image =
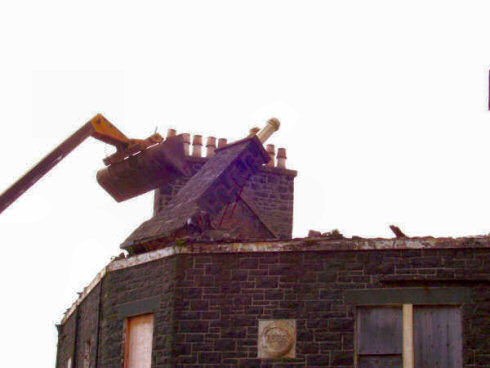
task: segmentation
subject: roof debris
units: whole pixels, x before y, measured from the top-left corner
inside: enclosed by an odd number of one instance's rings
[[[215,150],[213,155],[196,174],[192,176],[171,200],[167,204],[160,213],[144,223],[131,234],[121,246],[131,254],[144,252],[168,245],[177,239],[207,237],[218,240],[229,238],[239,239],[262,238],[277,238],[264,219],[260,217],[247,200],[241,197],[241,193],[248,180],[260,167],[271,159],[262,144],[279,126],[277,119],[270,119],[264,129],[257,134],[253,135]],[[247,221],[233,221],[232,215],[236,210],[246,215]]]
[[[338,239],[344,239],[344,237],[342,233],[337,229],[333,229],[332,231],[323,233],[314,230],[310,230],[308,234],[308,238],[324,238],[333,240]]]
[[[395,234],[396,238],[408,238],[401,230],[398,226],[392,225],[389,226],[393,233]]]

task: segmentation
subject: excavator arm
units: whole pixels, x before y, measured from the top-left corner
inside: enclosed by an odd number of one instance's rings
[[[53,150],[16,182],[3,193],[0,196],[0,214],[11,204],[33,185],[88,137],[91,136],[104,142],[115,146],[117,150],[116,153],[104,159],[104,163],[108,165],[119,162],[132,155],[164,140],[157,132],[145,140],[130,139],[121,132],[104,117],[100,113],[90,120]]]

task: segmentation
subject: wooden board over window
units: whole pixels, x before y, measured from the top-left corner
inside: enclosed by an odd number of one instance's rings
[[[359,310],[357,323],[358,333],[357,349],[359,354],[371,354],[375,355],[386,354],[402,354],[402,313],[400,307],[378,307],[376,308],[360,308]]]
[[[152,343],[153,341],[153,314],[147,314],[145,315],[137,316],[128,318],[126,321],[125,361],[124,368],[151,368]]]
[[[356,350],[357,368],[400,368],[404,367],[429,368],[463,368],[462,353],[463,337],[461,307],[449,305],[414,305],[408,304],[403,306],[403,311],[409,310],[411,314],[402,313],[402,306],[379,306],[361,307],[357,308],[356,333]]]
[[[452,306],[419,306],[414,309],[414,336],[415,358],[415,367],[420,368],[460,368],[463,366],[462,361],[462,329],[461,308]]]
[[[358,309],[356,328],[357,330],[357,338],[356,342],[357,352],[357,368],[402,368],[402,311],[400,307],[369,307]]]
[[[371,356],[365,355],[367,356],[359,356],[358,361],[358,368],[402,368],[402,359],[401,355],[393,356],[388,355],[380,356]]]

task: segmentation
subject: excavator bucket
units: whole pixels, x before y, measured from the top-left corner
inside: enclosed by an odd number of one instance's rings
[[[96,176],[99,184],[118,202],[132,198],[157,188],[165,184],[173,181],[180,177],[190,175],[190,171],[185,157],[183,137],[180,135],[171,137],[158,144],[150,147],[122,161],[112,164],[105,168],[98,171]]]

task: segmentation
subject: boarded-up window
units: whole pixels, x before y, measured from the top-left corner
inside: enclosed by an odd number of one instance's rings
[[[406,321],[413,329],[413,349],[404,350],[413,352],[414,364],[415,368],[462,368],[462,331],[461,308],[454,306],[436,306],[413,306],[413,327],[410,320]],[[401,307],[362,307],[358,309],[356,325],[356,340],[357,368],[403,368],[403,320]]]
[[[370,307],[368,308],[359,308],[358,311],[356,327],[357,331],[356,347],[357,353],[357,368],[402,368],[402,311],[401,307]]]
[[[126,320],[125,362],[124,367],[127,368],[151,368],[152,343],[153,339],[153,314],[147,314],[145,315],[131,317]]]
[[[414,308],[414,345],[415,367],[420,368],[460,368],[463,366],[462,361],[462,328],[461,309],[453,306],[419,306]]]
[[[83,362],[83,368],[90,368],[90,361],[91,345],[91,341],[89,340],[84,343]]]

